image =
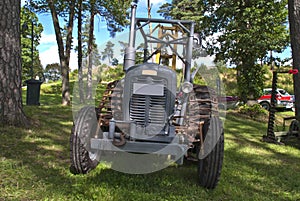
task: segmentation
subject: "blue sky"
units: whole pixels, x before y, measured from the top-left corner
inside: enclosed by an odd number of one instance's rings
[[[44,29],[38,49],[40,52],[40,56],[41,62],[44,68],[48,64],[59,62],[58,50],[55,35],[54,28],[52,23],[52,19],[50,13],[47,13],[38,15],[39,21],[43,25]],[[94,33],[96,38],[96,42],[100,50],[105,48],[104,44],[110,40],[111,40],[109,33],[107,32],[106,25],[105,21],[99,17],[95,17],[95,31]],[[140,0],[138,4],[137,13],[137,17],[147,17],[147,0]],[[166,0],[151,0],[152,5],[152,9],[151,13],[153,18],[162,18],[155,12],[158,10],[159,6],[168,1]],[[77,69],[77,54],[73,50],[71,54],[70,67],[72,69]],[[73,44],[75,47],[77,43],[77,22],[75,22],[74,30],[73,35],[74,39]],[[116,38],[120,37],[124,37],[124,33],[120,33],[116,35]],[[21,4],[24,6],[25,0],[21,0]],[[124,38],[124,41],[127,42],[128,38]],[[128,33],[128,30],[123,31]]]
[[[38,17],[44,28],[41,39],[38,49],[40,52],[40,56],[41,62],[44,68],[48,64],[59,62],[58,50],[51,16],[49,12],[44,14],[39,14]],[[96,42],[101,52],[105,48],[105,44],[110,40],[114,40],[116,41],[121,40],[127,42],[128,36],[124,32],[129,32],[126,30],[122,33],[118,33],[115,38],[116,39],[111,39],[106,29],[106,24],[104,20],[99,17],[95,17],[95,31],[94,33],[96,38]],[[170,0],[151,0],[152,6],[151,14],[153,18],[162,18],[156,13],[158,9],[163,3],[170,2]],[[138,4],[137,13],[137,17],[147,17],[147,0],[140,0]],[[72,70],[77,69],[77,54],[72,49],[70,63],[70,67]],[[77,42],[77,22],[75,22],[73,37],[74,37],[73,46],[76,46]],[[288,47],[282,54],[278,55],[283,58],[291,57],[291,51]],[[211,63],[213,58],[206,58],[208,59],[207,63]],[[25,0],[21,0],[21,4],[24,5]]]

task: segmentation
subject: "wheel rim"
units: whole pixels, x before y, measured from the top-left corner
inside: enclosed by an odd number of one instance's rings
[[[98,150],[92,149],[91,144],[90,138],[91,140],[91,138],[95,138],[99,135],[97,135],[97,131],[98,123],[97,124],[91,123],[92,124],[91,129],[91,130],[88,137],[85,137],[85,142],[87,146],[88,150],[87,148],[89,155],[89,157],[92,161],[97,160],[99,163],[100,157],[100,151]],[[100,132],[100,127],[99,130]]]
[[[264,109],[269,110],[269,105],[265,103],[261,104],[261,105]]]

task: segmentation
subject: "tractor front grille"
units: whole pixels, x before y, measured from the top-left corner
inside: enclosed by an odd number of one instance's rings
[[[164,124],[165,122],[165,111],[166,97],[164,96],[161,97],[157,96],[139,95],[133,94],[131,98],[130,105],[130,119],[134,121],[140,126],[146,127],[150,124]]]
[[[143,94],[134,94],[132,89],[131,91],[132,97],[131,95],[130,104],[130,118],[133,122],[134,120],[138,126],[142,127],[146,127],[149,125],[164,125],[166,121],[166,115],[167,93],[168,95],[167,90],[165,82],[165,80],[161,78],[161,80],[157,80],[156,78],[154,83],[152,79],[150,84],[163,84],[163,95],[147,95],[147,93]],[[145,83],[146,80],[140,78],[136,80],[135,79],[135,83]],[[149,77],[147,81],[149,84]]]

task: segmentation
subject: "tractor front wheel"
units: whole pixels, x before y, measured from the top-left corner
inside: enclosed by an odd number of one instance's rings
[[[90,141],[92,137],[96,138],[100,136],[102,132],[98,124],[95,108],[89,106],[81,109],[78,113],[73,126],[70,141],[71,160],[71,164],[70,171],[74,174],[85,174],[96,167],[99,162],[100,158],[100,150],[92,150]]]

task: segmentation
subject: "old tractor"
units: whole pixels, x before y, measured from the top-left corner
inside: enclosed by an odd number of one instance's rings
[[[71,154],[71,164],[70,171],[75,174],[83,174],[87,173],[96,167],[100,161],[110,161],[112,169],[133,174],[143,174],[153,172],[164,168],[173,163],[183,164],[184,159],[190,159],[197,165],[198,173],[197,177],[201,186],[210,189],[216,188],[221,172],[224,150],[224,138],[223,125],[218,112],[217,93],[210,87],[193,84],[196,72],[191,72],[193,47],[201,43],[194,30],[194,22],[187,20],[170,20],[146,18],[136,18],[137,0],[131,4],[131,17],[129,43],[125,50],[123,67],[126,76],[122,79],[109,83],[98,107],[84,106],[77,114],[74,123],[70,140]],[[137,52],[137,44],[143,47],[142,57]],[[137,64],[141,57],[143,61]]]

